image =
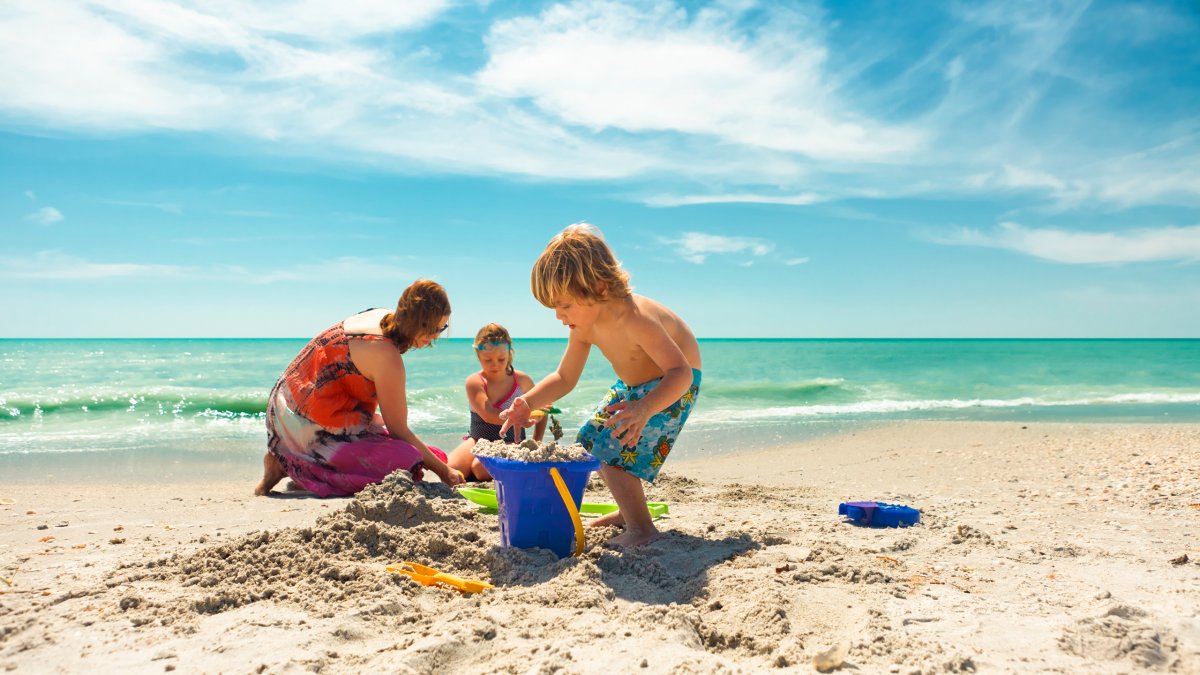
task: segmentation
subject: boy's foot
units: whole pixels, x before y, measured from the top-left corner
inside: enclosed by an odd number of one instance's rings
[[[649,544],[661,537],[661,532],[655,529],[641,531],[635,530],[628,530],[614,537],[606,542],[606,546],[623,550],[630,549]]]
[[[615,511],[593,519],[588,523],[588,527],[599,527],[612,526],[621,528],[625,528],[625,521],[620,511]]]
[[[253,493],[257,496],[266,496],[277,483],[288,475],[287,474],[278,460],[272,453],[268,452],[264,455],[263,463],[264,467],[264,474],[262,479],[255,489]]]

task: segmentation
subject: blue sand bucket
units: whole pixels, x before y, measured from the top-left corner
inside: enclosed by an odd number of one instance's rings
[[[904,527],[919,523],[920,515],[916,509],[907,506],[873,502],[852,502],[839,504],[839,514],[847,516],[850,520],[862,525],[873,527]]]
[[[477,457],[495,480],[500,523],[501,545],[522,548],[544,548],[552,551],[561,558],[570,556],[574,550],[575,534],[573,520],[550,474],[550,468],[557,468],[577,508],[582,503],[583,493],[591,473],[599,468],[600,462],[589,454],[587,460],[570,462],[525,462],[485,456]]]

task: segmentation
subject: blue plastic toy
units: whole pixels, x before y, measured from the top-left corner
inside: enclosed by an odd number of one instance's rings
[[[873,527],[904,527],[919,523],[920,515],[916,509],[906,506],[869,501],[859,502],[839,503],[838,513],[861,525]]]
[[[479,460],[494,478],[500,517],[501,546],[521,548],[541,547],[552,551],[561,558],[570,556],[575,548],[576,535],[573,520],[550,474],[550,467],[557,468],[577,510],[582,501],[583,493],[591,473],[599,468],[600,462],[589,455],[585,461],[567,462],[525,462],[480,455]]]

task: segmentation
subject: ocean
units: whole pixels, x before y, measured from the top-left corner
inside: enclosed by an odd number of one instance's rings
[[[947,420],[1200,422],[1200,340],[701,339],[704,373],[700,400],[676,446],[678,455],[696,457],[736,450],[768,447],[891,420]],[[239,475],[257,471],[266,440],[263,419],[267,395],[276,378],[306,341],[298,339],[0,339],[0,481],[60,477],[108,479],[152,473],[179,479]],[[409,384],[410,426],[428,443],[449,449],[458,443],[469,425],[463,380],[478,367],[468,339],[453,338],[405,355]],[[593,408],[616,377],[596,349],[577,388],[557,404],[569,436]],[[537,379],[555,367],[567,342],[563,339],[518,340],[515,364]]]

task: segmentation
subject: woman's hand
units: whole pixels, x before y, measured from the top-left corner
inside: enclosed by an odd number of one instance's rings
[[[441,481],[451,487],[465,483],[465,479],[461,471],[450,467],[443,463],[440,467],[433,469],[434,473],[438,476]]]
[[[640,438],[646,424],[651,416],[643,411],[644,406],[638,402],[620,401],[609,406],[605,409],[608,416],[603,425],[613,429],[613,434],[623,447],[634,447]]]

